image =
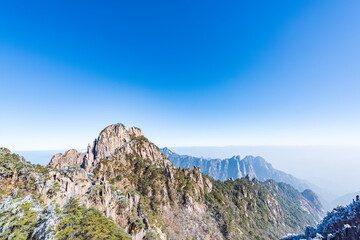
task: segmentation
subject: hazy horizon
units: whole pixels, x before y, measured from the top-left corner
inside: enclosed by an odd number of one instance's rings
[[[360,188],[356,180],[358,176],[358,170],[360,167],[360,148],[356,147],[342,146],[225,146],[221,147],[209,146],[201,147],[167,147],[176,153],[181,154],[207,158],[218,158],[222,159],[231,157],[238,154],[242,158],[248,155],[261,156],[275,168],[290,174],[298,178],[309,181],[310,183],[314,184],[332,194],[339,196],[360,191]],[[49,163],[52,156],[57,153],[63,153],[67,150],[56,150],[32,151],[13,151],[25,157],[33,163],[45,165]],[[85,149],[76,149],[79,151],[85,151]]]
[[[6,89],[0,96],[4,117],[0,118],[0,145],[15,149],[39,150],[46,149],[80,148],[106,126],[118,122],[142,128],[148,137],[158,144],[172,146],[188,145],[192,146],[257,145],[360,145],[360,96],[357,91],[360,87],[359,49],[360,35],[358,30],[360,2],[356,1],[270,1],[253,2],[231,1],[224,4],[213,2],[162,2],[158,4],[146,2],[123,2],[112,1],[102,4],[101,12],[97,3],[63,2],[56,4],[6,1],[0,9],[0,84]]]

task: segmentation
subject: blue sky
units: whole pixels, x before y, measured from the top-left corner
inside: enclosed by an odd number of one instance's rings
[[[16,150],[37,150],[75,148],[85,148],[106,125],[121,122],[128,126],[134,125],[143,129],[150,140],[161,146],[287,145],[360,145],[360,94],[360,17],[360,2],[355,0],[345,1],[263,1],[31,1],[2,1],[0,9],[0,80],[1,92],[0,145]]]

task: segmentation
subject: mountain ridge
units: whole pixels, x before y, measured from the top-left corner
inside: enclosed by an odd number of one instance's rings
[[[210,239],[275,239],[289,232],[300,232],[307,225],[314,225],[317,220],[316,210],[309,200],[290,185],[273,181],[261,182],[257,179],[243,178],[221,182],[203,174],[198,167],[177,169],[155,144],[150,142],[140,129],[132,127],[127,130],[123,124],[113,124],[101,131],[98,138],[82,153],[71,149],[62,154],[56,154],[47,166],[32,165],[19,156],[7,150],[0,151],[0,180],[2,188],[0,196],[0,201],[7,204],[0,205],[0,211],[5,217],[0,220],[0,236],[23,234],[16,231],[19,222],[13,218],[12,212],[18,211],[21,216],[37,216],[33,220],[22,227],[27,229],[26,234],[36,234],[35,229],[41,226],[39,230],[47,232],[44,239],[56,239],[65,232],[72,231],[81,237],[81,227],[74,228],[73,223],[64,225],[63,221],[75,220],[84,225],[87,220],[71,218],[67,213],[78,209],[70,206],[85,206],[80,212],[89,212],[96,216],[106,216],[111,226],[116,226],[110,234],[121,235],[123,239],[127,239],[127,234],[131,234],[132,239],[183,239],[187,238]],[[28,208],[29,204],[40,211],[34,212]],[[18,206],[10,211],[9,206]],[[49,220],[52,224],[49,229]]]
[[[190,168],[197,166],[204,171],[202,173],[208,174],[216,179],[222,180],[223,181],[232,178],[244,177],[248,174],[262,181],[270,179],[273,179],[279,182],[284,182],[292,185],[300,191],[310,188],[308,183],[304,180],[298,179],[291,175],[279,170],[273,168],[271,164],[267,162],[264,158],[257,156],[256,157],[249,155],[241,159],[239,155],[235,155],[230,158],[221,159],[217,158],[216,159],[196,157],[185,155],[180,155],[170,150],[170,149],[166,147],[161,149],[161,150],[170,160],[176,167],[186,167]],[[227,167],[232,164],[232,165],[236,165],[235,170]]]
[[[273,179],[278,182],[284,182],[293,186],[301,192],[307,189],[312,189],[317,195],[320,200],[322,207],[327,210],[331,209],[331,203],[328,202],[328,193],[315,185],[308,182],[308,181],[296,178],[292,175],[280,170],[273,168],[272,165],[263,158],[259,156],[253,157],[255,156],[248,155],[241,159],[240,155],[235,155],[230,158],[226,158],[222,159],[218,158],[209,158],[197,157],[186,155],[181,155],[172,151],[168,148],[164,146],[161,150],[170,160],[176,167],[186,167],[191,168],[195,166],[200,167],[203,173],[208,174],[216,179],[224,181],[230,178],[236,179],[240,177],[244,177],[249,174],[252,176],[257,178],[262,181],[265,181],[269,179]],[[324,216],[325,212],[322,213]]]

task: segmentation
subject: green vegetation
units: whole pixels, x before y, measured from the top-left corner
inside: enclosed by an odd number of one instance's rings
[[[129,235],[111,220],[107,218],[98,210],[94,208],[88,208],[81,206],[77,199],[71,198],[69,202],[65,205],[61,219],[60,223],[57,226],[57,231],[56,238],[60,240],[76,239],[79,240],[103,240],[132,239]]]
[[[30,172],[35,170],[36,166],[31,164],[31,163],[26,161],[24,158],[19,156],[19,155],[12,153],[8,149],[4,148],[0,148],[0,180],[2,181],[6,179],[7,178],[14,176],[14,174],[18,174],[23,175],[30,173]]]
[[[47,179],[48,168],[32,164],[19,155],[11,153],[7,148],[0,148],[0,200],[3,200],[0,210],[0,239],[37,239],[37,234],[41,234],[46,222],[52,219],[55,224],[46,229],[47,233],[60,240],[77,239],[100,239],[104,240],[127,239],[132,239],[129,235],[112,220],[105,217],[102,212],[94,208],[87,208],[79,203],[77,199],[73,198],[62,208],[57,205],[53,213],[51,209],[54,205],[45,206],[41,198],[41,194],[34,194],[36,189],[39,185],[44,184]],[[61,190],[59,183],[53,180],[46,195],[51,199]],[[80,169],[76,166],[70,166],[68,173],[70,178]],[[93,194],[98,196],[103,186],[94,186]]]
[[[94,208],[87,208],[79,203],[77,199],[73,198],[62,208],[56,206],[52,214],[52,205],[46,207],[32,195],[26,197],[8,200],[5,205],[0,210],[0,239],[37,239],[37,234],[41,234],[46,226],[44,223],[50,219],[57,224],[51,226],[47,230],[49,234],[60,240],[66,240],[75,239],[80,240],[91,239],[93,240],[97,239],[106,240],[124,239],[128,240],[132,237],[122,229],[114,222],[110,219],[105,217],[102,212]]]
[[[289,185],[282,183],[279,184],[274,181],[260,182],[256,180],[249,180],[244,178],[233,181],[222,182],[213,180],[213,190],[205,196],[209,210],[216,216],[220,228],[226,239],[275,239],[289,232],[300,232],[308,225],[314,225],[315,223],[312,217],[300,208],[299,201],[301,194]],[[240,231],[246,233],[241,237]]]
[[[34,209],[36,202],[32,202],[27,199],[18,199],[14,201],[12,208],[8,208],[0,210],[0,225],[1,233],[0,238],[3,239],[7,238],[8,239],[21,239],[19,240],[31,239],[31,236],[38,222],[37,217],[39,212]]]
[[[299,232],[304,230],[303,224],[300,223],[306,223],[306,225],[315,226],[315,222],[313,217],[300,208],[301,204],[300,199],[302,199],[301,193],[288,184],[282,183],[277,183],[273,180],[270,180],[263,183],[264,187],[266,187],[268,191],[272,194],[277,196],[277,200],[285,216],[290,216],[285,218],[285,225]]]
[[[14,190],[14,188],[19,189],[18,194],[25,195],[44,185],[47,178],[48,180],[48,168],[38,165],[34,165],[27,161],[23,157],[16,154],[12,153],[6,148],[0,148],[0,199],[1,199],[8,194]]]
[[[47,196],[51,199],[55,197],[60,190],[61,192],[60,184],[56,181],[52,181],[51,185],[50,186],[48,191],[47,192]]]
[[[226,239],[242,239],[238,233],[239,230],[243,231],[246,230],[251,239],[274,238],[278,237],[272,231],[270,222],[273,214],[272,214],[267,206],[266,201],[271,201],[271,197],[265,188],[264,188],[259,184],[243,178],[232,181],[221,182],[213,180],[213,190],[205,196],[209,208],[218,218],[219,227]]]

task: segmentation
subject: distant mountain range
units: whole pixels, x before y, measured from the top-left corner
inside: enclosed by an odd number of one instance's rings
[[[282,182],[290,184],[300,191],[304,191],[306,189],[311,188],[311,185],[306,181],[296,178],[291,175],[279,170],[273,168],[271,164],[261,157],[247,156],[241,159],[239,155],[224,159],[216,159],[202,158],[185,155],[180,155],[171,151],[170,149],[165,147],[161,149],[161,152],[168,157],[171,162],[178,168],[180,167],[185,168],[192,168],[195,166],[199,167],[204,174],[207,174],[216,179],[224,181],[231,178],[236,179],[249,175],[256,178],[261,181],[272,179],[278,182]]]
[[[345,206],[354,199],[358,195],[360,195],[360,191],[358,192],[350,193],[339,197],[333,200],[331,203],[333,206],[338,206],[340,205]]]
[[[327,199],[333,199],[333,196],[329,197],[329,194],[318,187],[304,180],[296,178],[290,174],[284,172],[273,168],[271,164],[261,157],[247,156],[241,159],[239,155],[229,158],[221,159],[217,158],[213,159],[209,158],[196,157],[187,155],[180,155],[170,150],[170,149],[166,147],[161,149],[160,149],[163,154],[167,156],[172,163],[177,167],[188,168],[199,167],[204,174],[208,174],[215,179],[224,181],[230,179],[236,179],[249,175],[256,178],[261,181],[272,179],[278,182],[283,182],[291,185],[302,192],[307,189],[312,189],[318,196],[323,207],[327,210],[331,209],[332,205]]]

